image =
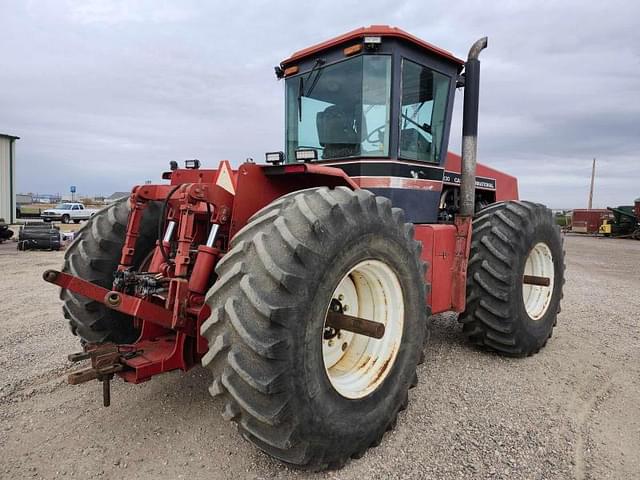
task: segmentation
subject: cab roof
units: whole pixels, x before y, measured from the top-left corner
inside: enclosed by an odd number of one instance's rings
[[[372,25],[368,27],[361,27],[323,42],[295,52],[288,58],[281,62],[281,67],[284,68],[307,57],[311,56],[319,52],[368,36],[390,37],[403,40],[452,62],[460,66],[464,64],[463,60],[456,57],[451,53],[434,45],[424,41],[413,35],[399,28],[386,25]]]

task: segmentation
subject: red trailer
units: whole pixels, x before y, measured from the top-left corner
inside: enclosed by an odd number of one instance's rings
[[[600,225],[601,225],[604,219],[610,218],[611,214],[607,209],[574,209],[571,214],[571,232],[580,233],[586,233],[593,234],[598,233]]]

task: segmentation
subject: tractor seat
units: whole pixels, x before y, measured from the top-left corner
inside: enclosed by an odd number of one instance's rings
[[[359,154],[360,148],[359,136],[354,127],[354,120],[353,115],[348,113],[336,105],[328,107],[322,112],[317,113],[316,120],[319,143],[323,148],[322,159],[328,159],[348,157]]]
[[[400,156],[403,158],[413,160],[431,161],[431,144],[416,128],[407,128],[402,130],[401,129],[400,142]]]

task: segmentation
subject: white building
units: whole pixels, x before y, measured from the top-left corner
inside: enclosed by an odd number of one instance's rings
[[[15,201],[15,169],[16,164],[15,155],[15,141],[20,137],[0,133],[0,218],[4,218],[6,222],[11,223],[15,221],[16,206]]]

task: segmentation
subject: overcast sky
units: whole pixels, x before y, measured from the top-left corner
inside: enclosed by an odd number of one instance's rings
[[[182,1],[0,1],[2,64],[0,71],[0,132],[21,136],[17,144],[18,191],[64,193],[75,184],[81,194],[109,194],[149,179],[157,181],[170,160],[198,158],[212,168],[223,158],[237,165],[249,156],[262,161],[264,152],[283,149],[283,83],[275,81],[273,66],[294,51],[363,25],[391,23],[463,57],[474,40],[488,34],[490,47],[483,53],[479,141],[480,161],[519,176],[521,197],[546,203],[553,208],[586,206],[592,157],[599,159],[594,206],[628,204],[640,194],[640,2],[636,1],[457,1],[315,1],[208,2]],[[449,149],[459,152],[461,109],[457,100]]]

